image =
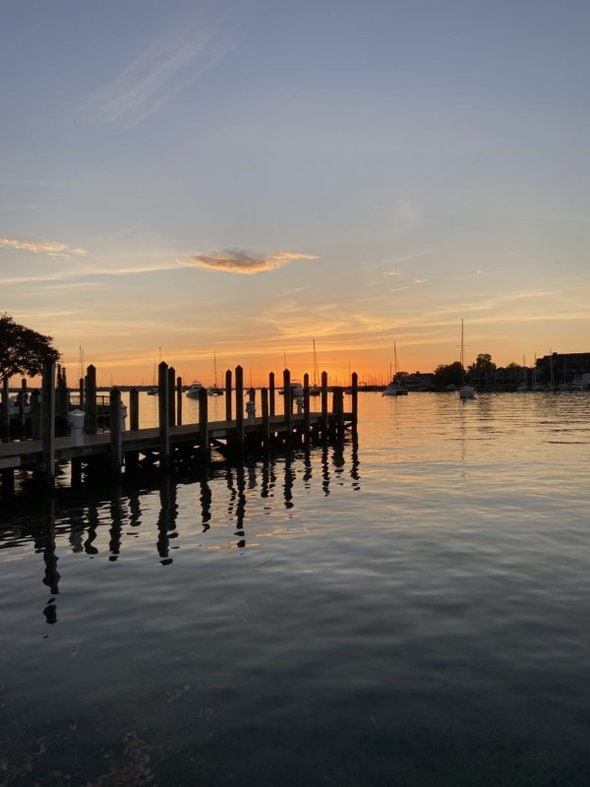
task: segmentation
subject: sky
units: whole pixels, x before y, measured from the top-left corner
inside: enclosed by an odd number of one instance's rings
[[[97,367],[99,384],[152,384],[154,363],[165,359],[187,383],[196,378],[209,385],[240,363],[249,382],[263,385],[269,371],[313,374],[313,342],[319,366],[340,384],[355,370],[363,382],[387,382],[396,351],[400,370],[427,371],[459,359],[461,322],[465,323],[465,362],[487,352],[499,366],[555,352],[590,352],[590,47],[590,4],[585,0],[357,0],[215,0],[100,0],[0,0],[0,311],[52,338],[72,381],[89,362]]]

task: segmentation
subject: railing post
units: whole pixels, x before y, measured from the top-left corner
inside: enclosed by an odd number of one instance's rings
[[[21,387],[19,399],[19,408],[20,430],[20,436],[23,441],[26,437],[26,414],[25,409],[27,402],[27,382],[25,378],[21,378]]]

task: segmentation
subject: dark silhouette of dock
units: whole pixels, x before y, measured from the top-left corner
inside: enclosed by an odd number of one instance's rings
[[[158,379],[158,426],[139,429],[139,390],[131,389],[129,393],[129,429],[125,428],[125,408],[121,402],[121,390],[114,386],[109,393],[109,430],[98,430],[98,403],[95,366],[88,366],[86,377],[80,380],[78,406],[73,410],[68,398],[66,419],[56,420],[56,399],[64,399],[63,384],[56,387],[55,363],[48,360],[44,367],[42,390],[31,397],[33,439],[10,440],[10,433],[0,445],[0,469],[3,497],[12,496],[15,486],[15,472],[24,471],[33,475],[48,494],[53,490],[58,467],[70,462],[72,487],[80,483],[83,471],[110,479],[123,473],[132,476],[147,467],[165,472],[177,464],[189,461],[209,462],[212,449],[239,463],[248,454],[280,451],[316,442],[325,443],[342,440],[349,429],[356,432],[358,380],[356,373],[352,374],[349,411],[344,410],[344,387],[328,387],[328,373],[322,372],[320,411],[311,412],[309,374],[304,376],[303,386],[296,391],[291,382],[289,369],[283,372],[282,388],[283,414],[275,413],[275,374],[269,373],[269,387],[244,389],[242,367],[236,367],[234,376],[228,369],[225,380],[225,419],[211,422],[208,413],[208,391],[203,387],[199,393],[198,423],[182,424],[183,382],[165,362],[160,363]],[[59,434],[58,423],[67,434]]]

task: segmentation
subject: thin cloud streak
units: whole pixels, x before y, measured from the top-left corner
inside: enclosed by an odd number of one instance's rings
[[[89,253],[84,247],[72,247],[64,243],[48,241],[40,241],[6,237],[0,237],[0,248],[4,248],[25,251],[35,254],[42,254],[50,256],[70,257],[71,256],[85,256]]]
[[[89,114],[111,123],[117,123],[129,128],[139,125],[160,108],[175,94],[184,89],[211,70],[236,45],[237,37],[221,32],[218,25],[210,25],[206,30],[203,26],[197,31],[181,34],[168,34],[157,40],[131,63],[101,91],[94,98],[91,106],[85,107]]]
[[[263,253],[257,253],[235,248],[189,256],[177,261],[182,265],[199,267],[209,270],[226,272],[244,275],[252,275],[278,269],[292,261],[303,260],[316,260],[317,256],[303,253],[279,252],[268,255]]]

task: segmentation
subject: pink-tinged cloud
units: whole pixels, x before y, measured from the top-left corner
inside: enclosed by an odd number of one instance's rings
[[[35,241],[5,237],[0,237],[0,248],[6,248],[27,251],[34,254],[43,254],[51,256],[62,256],[66,257],[73,256],[84,256],[88,253],[87,250],[81,247],[71,247],[66,244],[47,241]]]
[[[196,254],[179,260],[180,263],[210,270],[234,273],[245,275],[252,275],[277,269],[292,261],[301,260],[317,260],[316,256],[302,253],[284,252],[279,252],[271,254],[257,253],[235,248],[218,251],[214,251],[204,254]]]

